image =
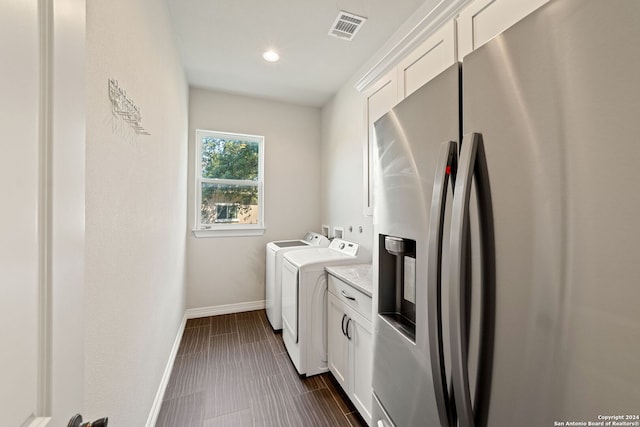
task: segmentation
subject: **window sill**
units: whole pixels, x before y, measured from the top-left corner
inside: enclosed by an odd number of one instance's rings
[[[193,235],[197,238],[227,237],[240,237],[259,236],[264,235],[266,228],[244,228],[242,229],[193,229],[192,231]]]

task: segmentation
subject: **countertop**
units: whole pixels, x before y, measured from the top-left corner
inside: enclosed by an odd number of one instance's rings
[[[326,270],[328,273],[341,280],[368,296],[372,298],[372,264],[349,264],[351,265],[327,266]]]

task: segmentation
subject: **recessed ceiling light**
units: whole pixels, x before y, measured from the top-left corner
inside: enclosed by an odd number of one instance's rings
[[[263,56],[264,60],[268,61],[269,62],[277,62],[279,59],[279,54],[276,52],[272,50],[268,50],[270,51],[265,51],[262,56]]]

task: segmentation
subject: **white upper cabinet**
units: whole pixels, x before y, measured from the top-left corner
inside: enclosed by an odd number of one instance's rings
[[[461,62],[464,56],[481,46],[550,0],[475,0],[462,10],[457,20],[458,52],[458,58]]]
[[[366,215],[372,215],[373,205],[372,173],[373,161],[373,123],[397,104],[400,100],[399,95],[397,72],[395,67],[371,86],[364,91],[365,103],[365,121],[366,127],[365,134],[367,137],[363,153],[363,169],[364,203],[364,211]]]
[[[368,122],[373,123],[379,118],[396,105],[399,100],[398,95],[398,83],[396,70],[394,69],[381,78],[368,89],[367,89],[365,93],[367,112],[367,116]]]
[[[373,126],[376,120],[389,111],[398,103],[455,62],[457,58],[456,49],[456,36],[455,21],[451,20],[443,25],[416,48],[407,55],[393,68],[364,91],[365,103],[365,117],[367,141],[364,148],[364,159],[365,213],[371,216],[373,203],[372,176],[371,170],[373,163]]]
[[[411,40],[406,41],[409,52],[405,54],[402,47],[397,47],[389,53],[386,68],[391,64],[392,68],[379,78],[375,78],[376,68],[372,69],[356,84],[356,88],[363,91],[365,104],[366,139],[363,152],[364,176],[363,180],[365,192],[364,209],[367,215],[373,215],[373,199],[372,178],[374,141],[373,126],[374,122],[405,98],[457,61],[462,61],[464,56],[476,49],[520,20],[550,0],[475,0],[467,3],[463,0],[453,0],[448,9],[433,16],[449,16],[426,40],[410,50]],[[458,14],[463,3],[467,4]],[[396,53],[400,59],[395,60]]]
[[[400,93],[400,98],[402,99],[408,96],[451,65],[457,60],[456,49],[456,33],[455,22],[453,20],[445,24],[399,63],[397,68]]]

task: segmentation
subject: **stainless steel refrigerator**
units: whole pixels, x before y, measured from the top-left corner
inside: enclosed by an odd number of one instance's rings
[[[545,5],[425,85],[376,122],[374,279],[377,287],[374,327],[373,424],[379,426],[552,426],[570,422],[602,422],[610,416],[623,416],[619,421],[640,424],[640,369],[640,94],[640,1],[556,0]]]

